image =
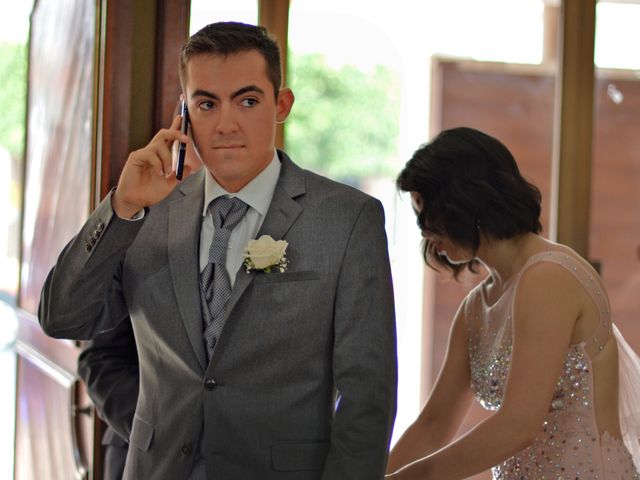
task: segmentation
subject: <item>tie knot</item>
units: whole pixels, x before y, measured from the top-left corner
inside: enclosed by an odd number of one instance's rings
[[[238,198],[234,197],[223,196],[215,199],[210,203],[209,208],[213,218],[213,222],[216,229],[224,229],[230,231],[238,224],[245,214],[248,208],[248,205]]]

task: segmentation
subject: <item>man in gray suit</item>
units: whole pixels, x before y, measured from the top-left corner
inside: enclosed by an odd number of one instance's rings
[[[279,49],[263,28],[233,22],[208,25],[188,40],[181,55],[181,81],[191,120],[191,138],[180,133],[178,116],[169,129],[160,130],[145,148],[132,152],[124,167],[117,188],[99,205],[78,235],[64,249],[44,285],[39,319],[45,332],[54,337],[85,339],[113,329],[130,314],[139,356],[140,386],[125,470],[127,479],[325,479],[375,479],[383,477],[396,406],[397,374],[393,298],[382,207],[377,199],[299,168],[283,152],[274,149],[275,125],[286,120],[294,101],[293,92],[281,86]],[[172,167],[170,147],[175,141],[192,142],[205,167],[179,184]],[[242,258],[249,240],[270,235],[262,244],[276,244],[267,263],[257,254]]]

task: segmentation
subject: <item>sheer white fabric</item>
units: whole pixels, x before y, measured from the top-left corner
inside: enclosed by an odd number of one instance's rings
[[[619,368],[619,410],[621,427],[624,443],[631,453],[636,467],[640,471],[640,359],[633,349],[627,343],[620,332],[614,324],[613,330],[618,346]]]

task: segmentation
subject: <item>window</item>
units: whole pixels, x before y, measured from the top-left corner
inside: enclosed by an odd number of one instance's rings
[[[258,17],[258,5],[257,0],[229,0],[225,2],[212,2],[208,0],[191,0],[189,33],[192,34],[209,24],[220,21],[236,21],[245,23],[256,24]]]
[[[394,434],[394,441],[416,416],[430,387],[430,373],[442,358],[449,323],[461,298],[469,286],[451,286],[436,280],[431,272],[424,273],[420,250],[420,238],[408,197],[396,193],[394,178],[417,147],[429,139],[431,130],[444,127],[436,112],[441,92],[432,87],[433,65],[437,58],[462,58],[472,61],[507,62],[521,64],[541,64],[543,55],[543,3],[539,0],[496,0],[481,2],[466,0],[406,3],[400,8],[385,1],[291,0],[289,16],[289,58],[287,81],[296,94],[296,103],[285,125],[285,147],[294,160],[303,166],[359,188],[379,198],[385,208],[396,299],[399,358],[399,405]],[[542,174],[549,176],[551,151],[549,147],[547,164],[543,162]],[[435,309],[445,298],[454,298],[443,308]],[[457,122],[465,116],[448,115]],[[509,144],[510,139],[491,131]],[[554,98],[551,79],[550,102]],[[548,143],[551,138],[550,115]]]
[[[22,206],[22,173],[24,161],[26,97],[27,83],[27,47],[29,27],[29,16],[33,2],[20,2],[9,8],[5,7],[0,18],[0,76],[3,80],[3,86],[0,90],[0,109],[3,113],[0,117],[0,198],[0,384],[5,390],[0,398],[0,415],[3,419],[4,428],[0,429],[0,478],[13,478],[14,438],[16,356],[13,346],[17,333],[17,322],[11,310],[2,303],[15,306],[18,292],[20,237],[20,214]]]
[[[596,18],[595,60],[597,66],[594,93],[594,142],[592,166],[590,239],[589,248],[591,257],[600,264],[603,279],[609,294],[614,320],[632,347],[640,350],[640,329],[635,328],[640,310],[640,219],[637,207],[640,203],[640,140],[637,133],[640,128],[640,55],[636,52],[640,34],[637,27],[640,21],[640,3],[601,2],[597,3]]]

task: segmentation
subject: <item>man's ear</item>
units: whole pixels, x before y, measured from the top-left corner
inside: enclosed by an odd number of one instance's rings
[[[278,92],[278,97],[276,103],[276,119],[277,123],[283,123],[289,115],[295,99],[293,92],[288,88],[283,88]]]

